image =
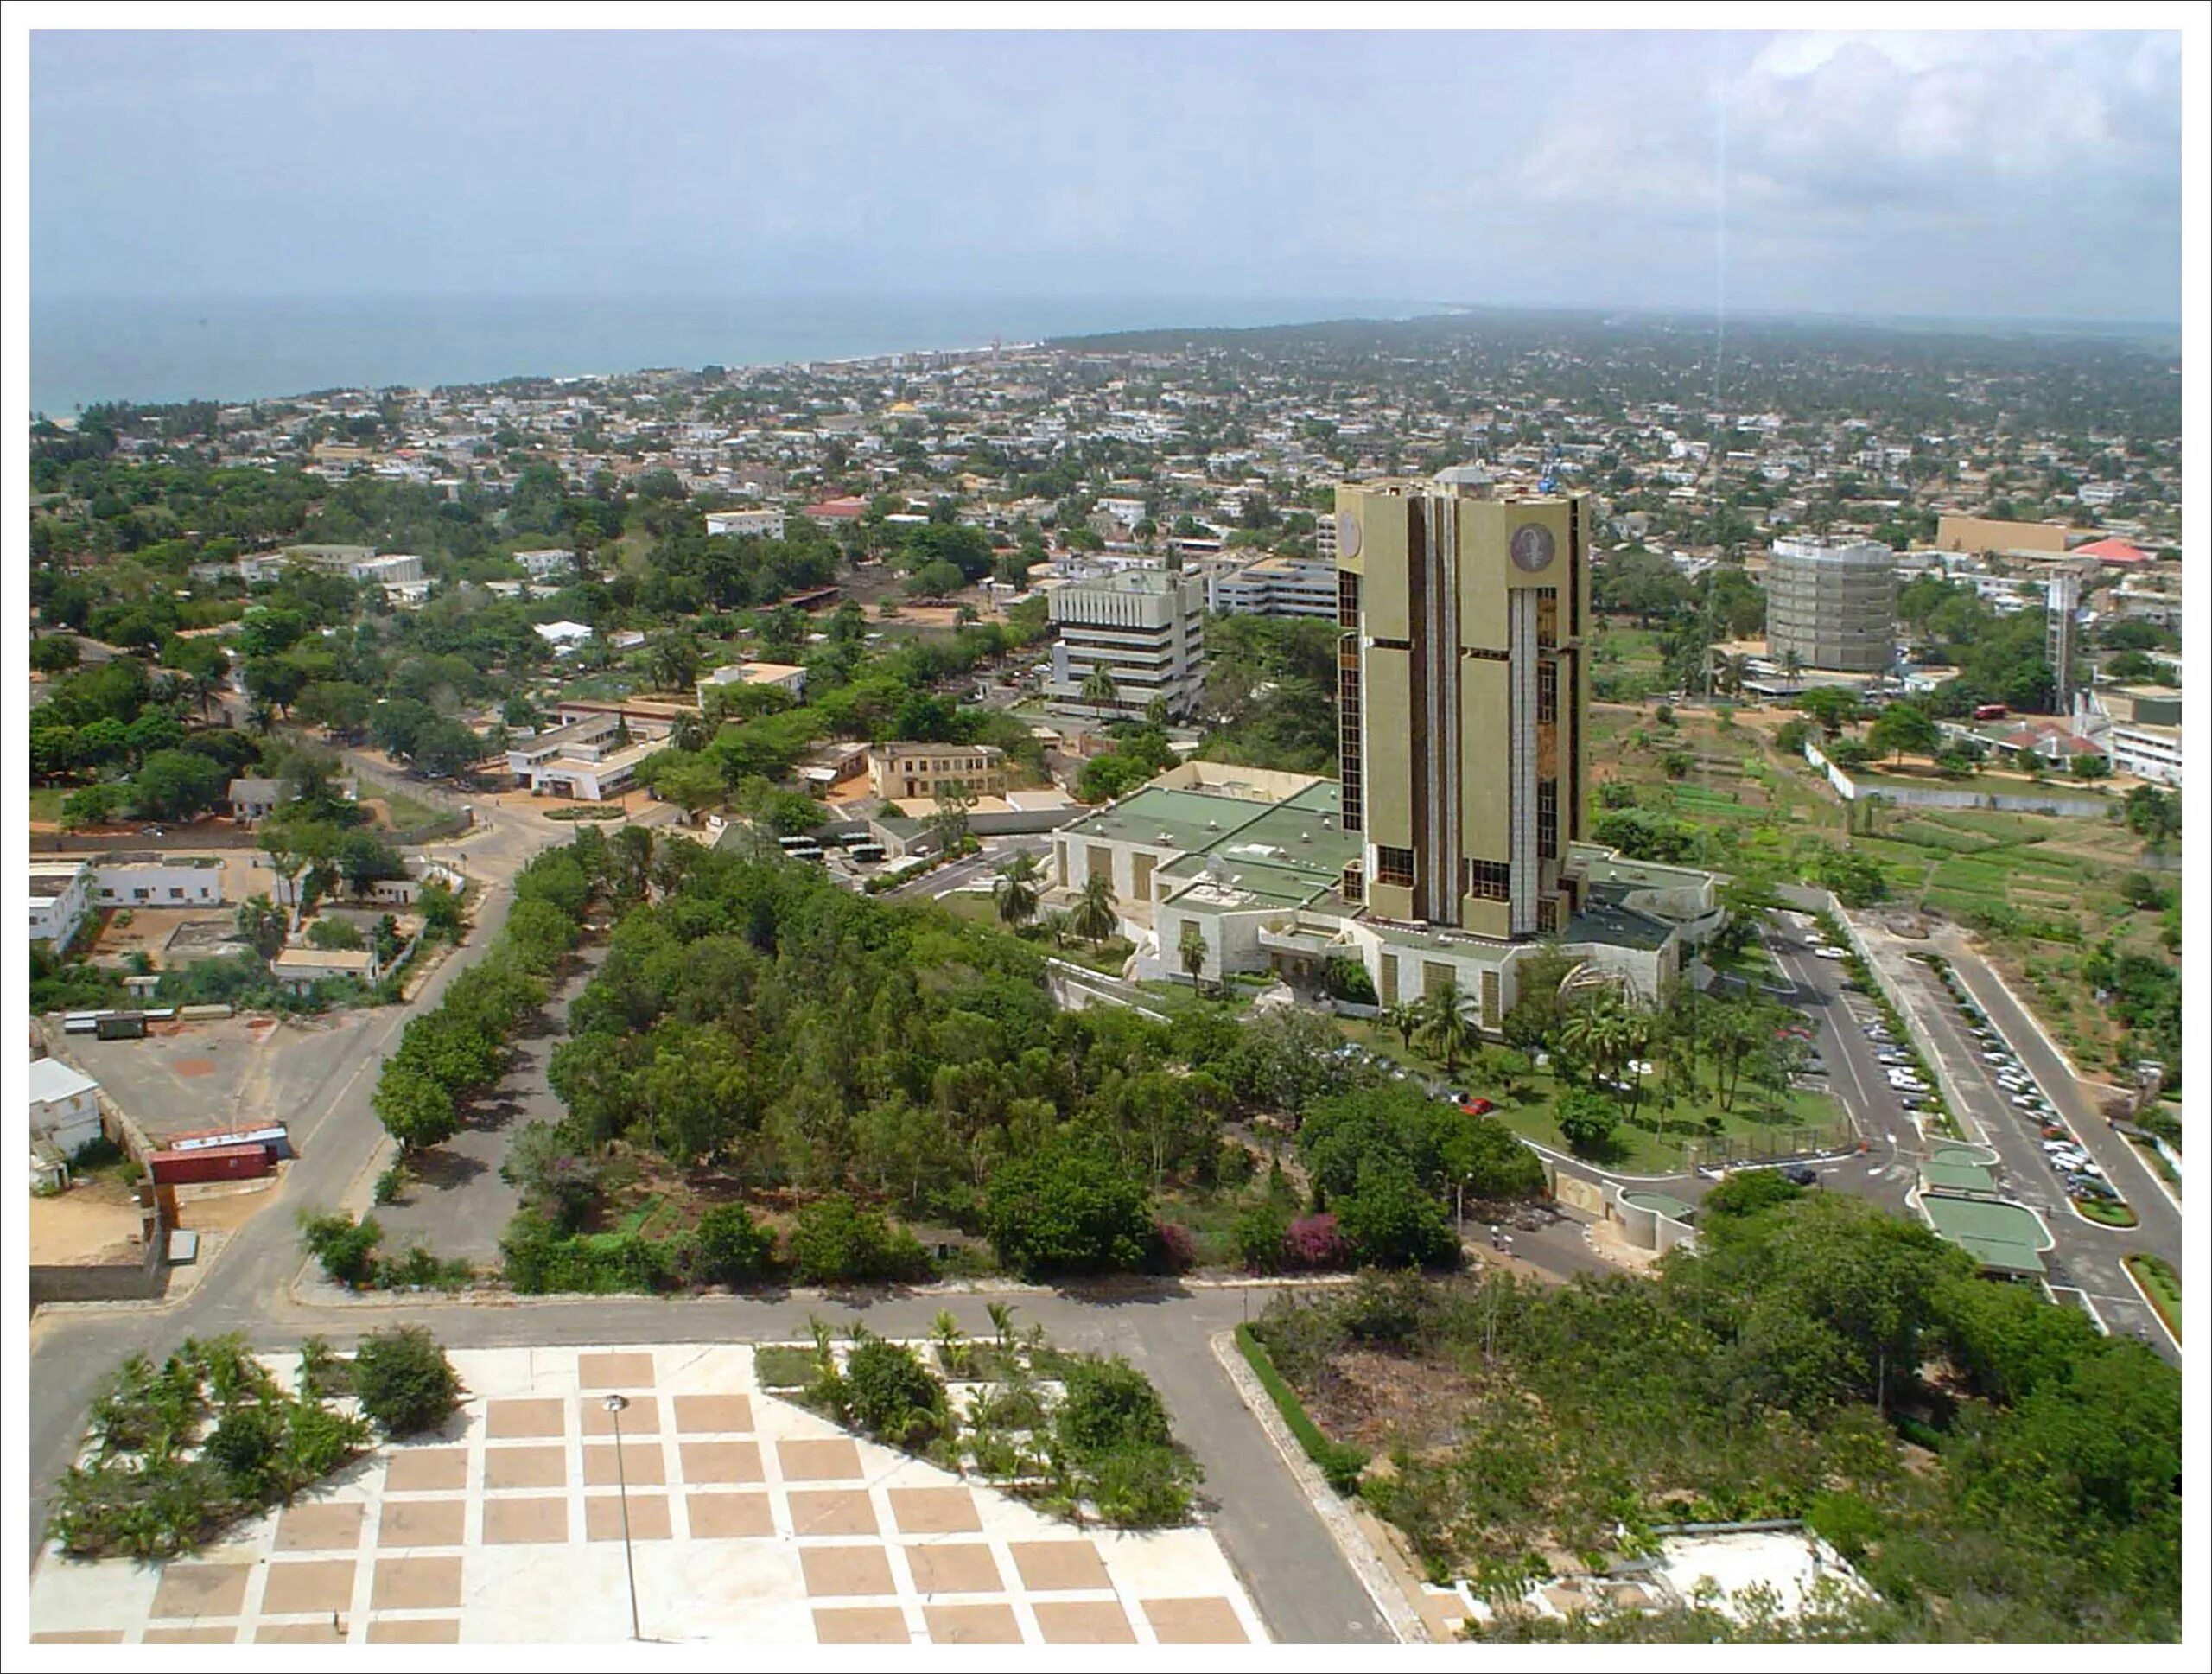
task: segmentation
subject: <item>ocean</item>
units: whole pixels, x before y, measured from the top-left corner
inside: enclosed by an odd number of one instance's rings
[[[817,296],[800,297],[387,297],[357,299],[32,298],[30,343],[32,411],[61,417],[99,400],[161,404],[201,398],[229,402],[301,394],[315,389],[480,384],[512,377],[621,373],[646,368],[758,366],[1031,341],[1048,337],[1151,328],[1255,327],[1351,317],[1404,318],[1437,310],[1438,304],[1339,298]]]

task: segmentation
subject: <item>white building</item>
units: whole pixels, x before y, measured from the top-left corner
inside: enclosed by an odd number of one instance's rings
[[[764,662],[742,661],[720,666],[698,678],[696,684],[702,706],[709,691],[736,685],[769,686],[782,690],[797,697],[804,695],[806,672],[804,666]]]
[[[575,560],[574,551],[563,548],[547,548],[517,551],[512,555],[515,562],[521,565],[533,580],[542,580],[573,570]]]
[[[512,744],[507,754],[507,769],[536,796],[549,794],[589,801],[605,800],[619,796],[633,786],[638,766],[664,746],[663,736],[634,730],[630,742],[621,742],[626,723],[620,714],[593,715]]]
[[[534,625],[534,632],[559,654],[564,654],[593,639],[593,630],[588,626],[563,621]]]
[[[710,536],[753,537],[779,540],[785,537],[785,514],[779,507],[737,508],[705,514],[706,532]]]
[[[1334,563],[1278,556],[1262,558],[1249,565],[1209,578],[1210,608],[1216,612],[1276,617],[1301,616],[1335,620],[1338,608],[1338,582]],[[1333,530],[1333,518],[1321,519]]]
[[[1196,706],[1203,689],[1205,586],[1200,579],[1175,571],[1145,570],[1055,587],[1048,596],[1049,617],[1058,631],[1045,692],[1056,703],[1089,706],[1081,688],[1094,669],[1104,667],[1115,683],[1116,710],[1141,716],[1155,698],[1164,698],[1170,715],[1185,715]]]
[[[27,1075],[30,1136],[34,1141],[46,1139],[65,1157],[70,1156],[102,1135],[100,1090],[97,1081],[56,1059],[47,1057],[32,1061]]]
[[[224,871],[221,860],[212,856],[169,858],[151,855],[118,855],[104,857],[92,865],[92,900],[102,907],[183,907],[224,905]]]
[[[91,868],[81,860],[54,862],[34,862],[29,869],[30,939],[35,943],[42,942],[55,949],[66,945],[76,933],[90,906],[93,885]]]

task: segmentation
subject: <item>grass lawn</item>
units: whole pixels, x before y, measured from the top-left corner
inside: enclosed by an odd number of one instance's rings
[[[2181,1281],[2178,1274],[2167,1262],[2153,1255],[2137,1253],[2126,1257],[2127,1267],[2144,1289],[2169,1331],[2179,1340],[2181,1334],[2182,1314]]]
[[[1723,1112],[1711,1086],[1701,1087],[1696,1101],[1680,1101],[1661,1115],[1656,1078],[1652,1078],[1637,1115],[1643,1123],[1664,1122],[1663,1132],[1628,1123],[1625,1100],[1619,1101],[1623,1119],[1615,1136],[1616,1152],[1600,1165],[1626,1174],[1677,1174],[1686,1164],[1685,1145],[1697,1144],[1700,1162],[1722,1161],[1724,1153],[1751,1155],[1786,1154],[1800,1149],[1801,1130],[1820,1130],[1840,1138],[1849,1132],[1847,1118],[1833,1096],[1793,1088],[1777,1105],[1764,1106],[1756,1088],[1740,1085],[1733,1110]],[[1521,1079],[1512,1097],[1484,1079],[1476,1066],[1464,1063],[1452,1073],[1417,1049],[1408,1050],[1395,1032],[1374,1021],[1340,1019],[1347,1037],[1427,1078],[1442,1079],[1497,1104],[1493,1115],[1519,1135],[1559,1152],[1570,1149],[1556,1124],[1557,1079],[1547,1070]],[[1705,1128],[1707,1117],[1717,1118],[1721,1130],[1716,1138]]]
[[[54,786],[33,788],[29,793],[29,818],[35,822],[58,824],[61,818],[61,804],[71,792],[70,787]]]
[[[397,831],[413,831],[430,823],[440,817],[440,811],[418,799],[398,791],[378,792],[387,809],[391,829]]]

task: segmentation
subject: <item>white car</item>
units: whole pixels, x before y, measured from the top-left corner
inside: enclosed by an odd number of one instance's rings
[[[1848,957],[1842,950],[1823,945],[1815,948],[1815,957],[1824,960],[1834,961],[1842,961]]]

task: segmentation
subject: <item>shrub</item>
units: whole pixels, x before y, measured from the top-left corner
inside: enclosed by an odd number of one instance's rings
[[[1323,1213],[1300,1218],[1288,1224],[1282,1236],[1283,1263],[1294,1270],[1322,1270],[1343,1267],[1350,1253],[1335,1213]]]
[[[1055,1436],[1062,1446],[1078,1457],[1130,1447],[1167,1446],[1172,1439],[1165,1410],[1149,1379],[1122,1359],[1079,1359],[1068,1367],[1065,1378],[1065,1396],[1054,1416]]]
[[[376,1272],[375,1247],[381,1242],[382,1230],[372,1216],[356,1223],[352,1216],[336,1213],[318,1216],[302,1212],[302,1243],[319,1261],[330,1281],[359,1290],[372,1286]]]
[[[693,1235],[693,1273],[702,1283],[736,1284],[763,1273],[773,1257],[774,1238],[771,1232],[756,1223],[748,1210],[741,1204],[715,1205],[702,1214]]]
[[[877,1440],[917,1452],[947,1431],[950,1421],[944,1386],[925,1369],[911,1349],[869,1334],[860,1340],[849,1353],[841,1380],[845,1410],[851,1422]]]
[[[1268,1353],[1248,1324],[1236,1327],[1236,1340],[1251,1367],[1295,1437],[1335,1491],[1348,1496],[1357,1490],[1369,1455],[1356,1445],[1332,1441],[1319,1428],[1274,1365]]]
[[[1154,1233],[1154,1261],[1160,1270],[1170,1273],[1180,1273],[1187,1270],[1197,1263],[1196,1240],[1188,1229],[1177,1223],[1161,1220],[1155,1223]]]
[[[423,1327],[404,1327],[370,1334],[360,1341],[354,1357],[352,1378],[364,1413],[392,1437],[415,1434],[441,1426],[460,1402],[461,1382],[441,1346]]]
[[[790,1257],[801,1283],[824,1284],[904,1281],[927,1276],[929,1257],[909,1231],[893,1227],[881,1211],[862,1207],[843,1194],[832,1194],[807,1206],[798,1213],[790,1238]]]
[[[1706,1195],[1702,1206],[1712,1216],[1747,1216],[1799,1197],[1804,1189],[1786,1180],[1775,1169],[1755,1169],[1732,1173]]]
[[[1287,1212],[1273,1202],[1262,1202],[1242,1212],[1232,1225],[1231,1236],[1240,1260],[1249,1271],[1258,1274],[1273,1274],[1281,1270],[1286,1261],[1285,1238],[1291,1223]]]
[[[1344,1239],[1360,1261],[1375,1266],[1456,1266],[1459,1252],[1458,1239],[1440,1204],[1421,1187],[1409,1164],[1400,1155],[1370,1158],[1360,1168],[1357,1190],[1337,1200],[1338,1219]]]

